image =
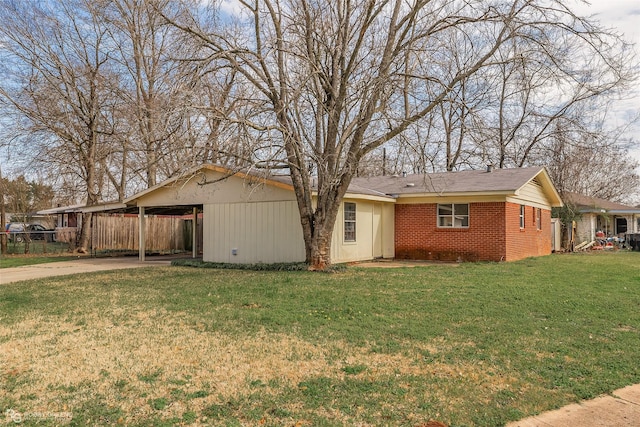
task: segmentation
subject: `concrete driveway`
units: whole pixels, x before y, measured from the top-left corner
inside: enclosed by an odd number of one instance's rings
[[[548,412],[508,424],[506,427],[625,427],[633,427],[640,426],[640,385],[633,385],[615,391],[609,396],[602,396],[598,398],[566,406],[557,410]]]
[[[148,257],[146,262],[140,262],[137,257],[116,257],[112,258],[80,258],[76,260],[56,262],[0,269],[0,284],[6,284],[19,281],[74,274],[92,272],[111,270],[169,265],[171,262],[171,258],[156,257],[158,258]]]

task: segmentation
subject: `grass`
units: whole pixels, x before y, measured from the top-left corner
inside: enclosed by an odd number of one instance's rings
[[[17,267],[21,266],[55,262],[72,260],[74,259],[78,259],[78,256],[58,255],[41,256],[27,255],[28,256],[22,255],[17,256],[11,255],[6,256],[0,256],[0,269],[5,268]]]
[[[378,269],[351,268],[332,275],[303,272],[263,272],[166,267],[115,271],[3,285],[0,289],[0,412],[9,409],[23,413],[72,413],[71,425],[301,425],[317,426],[368,425],[418,425],[434,419],[452,426],[494,426],[640,382],[640,271],[637,253],[612,253],[551,256],[512,263],[443,265],[420,268]],[[38,419],[38,425],[58,425],[56,419]]]
[[[28,244],[28,250],[27,254],[35,255],[36,254],[40,255],[49,254],[61,254],[70,252],[70,244],[65,242],[47,242],[43,240],[34,240]],[[25,251],[27,246],[27,243],[8,242],[7,246],[7,250],[10,255],[25,255]]]

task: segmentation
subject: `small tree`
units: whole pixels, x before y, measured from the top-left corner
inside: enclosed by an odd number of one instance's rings
[[[574,221],[578,221],[582,215],[576,205],[571,202],[566,201],[562,207],[556,207],[552,208],[552,217],[560,219],[562,236],[562,247],[568,250],[573,250],[574,238],[572,234]]]

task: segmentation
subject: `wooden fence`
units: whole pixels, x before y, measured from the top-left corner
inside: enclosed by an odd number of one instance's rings
[[[92,249],[98,251],[110,250],[123,251],[137,251],[139,247],[139,229],[137,216],[115,216],[94,214],[92,232]],[[146,251],[183,251],[191,249],[191,225],[192,221],[181,217],[149,216],[145,218],[146,228]]]

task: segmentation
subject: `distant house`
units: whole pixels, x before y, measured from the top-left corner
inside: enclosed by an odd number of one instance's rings
[[[562,202],[545,169],[539,168],[505,169],[455,172],[421,175],[386,176],[371,178],[354,178],[345,196],[334,227],[331,252],[333,262],[346,262],[385,258],[441,260],[465,260],[508,261],[551,253],[551,207],[562,206]],[[297,205],[290,179],[285,176],[262,177],[251,173],[237,172],[215,165],[202,165],[178,177],[163,182],[124,201],[130,207],[138,207],[141,219],[151,210],[203,211],[203,260],[234,263],[266,263],[303,261],[305,257],[304,244]],[[141,254],[144,254],[144,236],[141,236]]]
[[[580,216],[576,222],[575,243],[594,241],[597,232],[602,232],[607,237],[622,237],[627,233],[636,233],[640,232],[640,208],[625,205],[598,198],[586,196],[574,193],[564,193],[565,200],[576,207]]]
[[[62,206],[38,211],[38,214],[48,217],[50,226],[55,227],[56,233],[56,240],[59,242],[65,242],[75,244],[82,224],[83,217],[82,210],[85,206],[85,203],[72,205]]]

